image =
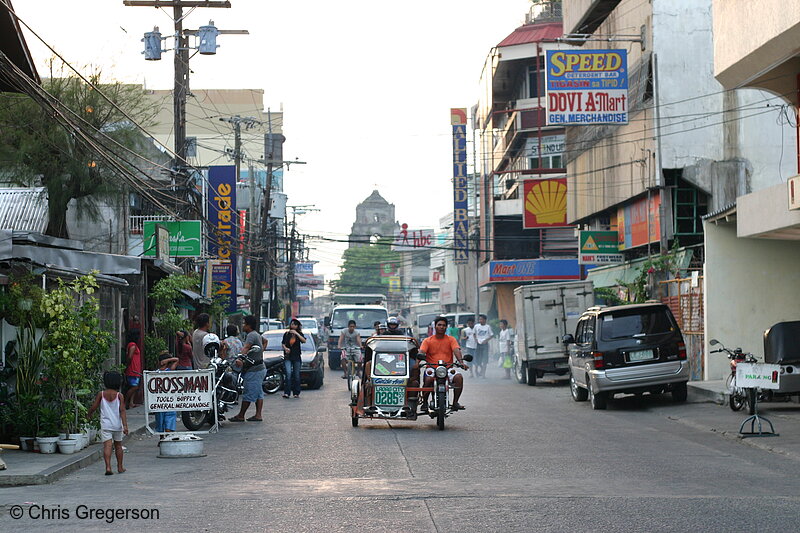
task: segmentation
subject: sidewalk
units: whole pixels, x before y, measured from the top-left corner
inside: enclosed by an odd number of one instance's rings
[[[83,450],[67,456],[59,453],[45,454],[26,452],[15,450],[2,450],[1,457],[7,466],[6,470],[0,470],[0,487],[5,486],[35,485],[50,483],[69,473],[89,465],[102,459],[102,443],[93,443]],[[128,415],[129,431],[123,442],[135,435],[141,434],[146,432],[144,420],[144,407],[139,407],[127,411]]]

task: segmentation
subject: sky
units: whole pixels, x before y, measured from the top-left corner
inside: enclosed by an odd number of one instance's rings
[[[291,205],[313,204],[317,210],[298,217],[298,229],[308,234],[345,239],[355,218],[355,206],[377,188],[388,201],[395,204],[397,220],[413,228],[438,228],[438,219],[452,210],[452,156],[449,108],[470,107],[477,102],[479,77],[489,50],[524,22],[530,0],[408,0],[401,2],[374,0],[231,0],[232,9],[198,8],[187,16],[184,27],[195,28],[212,20],[219,29],[247,29],[251,35],[220,35],[216,56],[195,56],[191,61],[191,88],[265,90],[264,106],[284,110],[285,160],[300,159],[308,164],[292,166],[283,181]],[[108,79],[146,84],[148,89],[172,89],[172,52],[167,52],[159,62],[144,61],[142,35],[157,25],[165,36],[172,33],[171,13],[149,7],[125,7],[121,0],[17,0],[13,6],[20,17],[74,66],[97,65]],[[335,277],[345,243],[312,242],[311,260],[319,261],[314,273]],[[51,54],[33,35],[25,34],[40,73]]]

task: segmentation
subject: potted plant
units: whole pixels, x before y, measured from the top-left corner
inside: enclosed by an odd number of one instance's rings
[[[19,437],[21,450],[26,451],[34,451],[34,445],[37,432],[36,412],[36,408],[38,400],[36,396],[24,395],[17,394],[12,409],[13,425]]]
[[[55,453],[57,445],[58,438],[58,429],[60,420],[60,416],[57,410],[49,406],[45,406],[39,410],[38,417],[38,431],[37,442],[41,453]]]

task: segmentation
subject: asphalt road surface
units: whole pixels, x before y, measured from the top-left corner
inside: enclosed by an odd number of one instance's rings
[[[115,528],[158,531],[467,531],[796,531],[800,504],[800,478],[796,461],[675,422],[674,418],[700,405],[673,405],[668,395],[638,399],[630,397],[611,403],[607,411],[592,411],[587,403],[573,403],[565,383],[541,383],[534,388],[501,379],[499,369],[490,369],[488,380],[466,379],[464,399],[467,409],[448,418],[446,431],[438,431],[432,419],[413,423],[366,421],[352,429],[347,409],[348,392],[338,373],[328,371],[323,389],[303,392],[300,400],[271,396],[266,399],[264,423],[226,423],[220,433],[205,438],[205,459],[158,459],[155,438],[141,437],[128,442],[125,474],[105,477],[101,461],[50,485],[0,489],[0,531],[105,531]],[[85,517],[93,509],[137,509],[150,518],[110,519],[106,516]],[[20,511],[24,515],[15,521],[11,515]]]

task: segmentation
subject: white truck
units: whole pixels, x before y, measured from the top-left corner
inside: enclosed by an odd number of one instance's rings
[[[537,379],[543,377],[545,373],[564,375],[568,373],[568,350],[561,340],[566,333],[574,333],[578,319],[585,310],[594,305],[593,283],[589,281],[576,282],[554,283],[521,286],[514,290],[516,314],[516,338],[514,358],[514,371],[518,382],[534,386]]]
[[[329,317],[325,317],[325,326],[331,331],[328,340],[328,359],[329,368],[336,370],[340,368],[341,351],[338,347],[338,342],[342,331],[347,330],[349,320],[354,320],[356,324],[356,331],[360,334],[362,342],[374,333],[374,322],[378,321],[385,326],[388,318],[388,312],[385,306],[379,305],[343,304],[334,306]]]

